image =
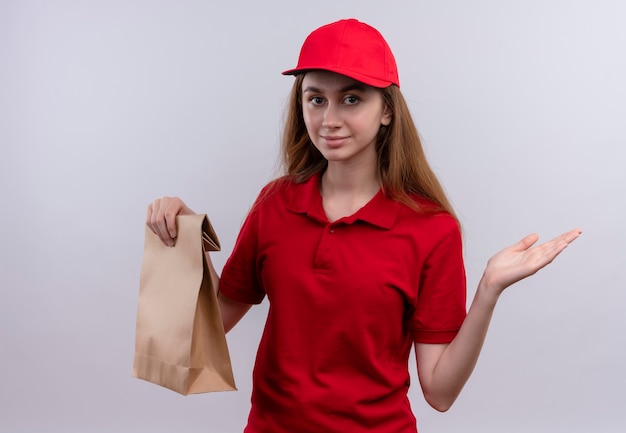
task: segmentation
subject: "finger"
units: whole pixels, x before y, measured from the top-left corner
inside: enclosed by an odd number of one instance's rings
[[[152,208],[152,203],[147,206],[146,215],[146,219],[145,221],[146,225],[152,229],[151,225],[152,213],[153,213]]]
[[[170,206],[167,210],[165,214],[166,229],[171,239],[175,239],[177,237],[176,216],[179,212],[180,208],[173,208]]]
[[[168,197],[163,197],[159,202],[158,210],[152,219],[152,222],[155,227],[157,233],[165,245],[171,246],[174,244],[172,240],[176,235],[176,223],[174,223],[174,237],[170,234],[168,218],[169,219],[175,218],[176,214],[175,212],[173,218],[171,215],[172,199]]]
[[[583,232],[579,229],[573,229],[572,231],[566,232],[547,242],[535,248],[538,258],[537,260],[542,263],[541,267],[542,267],[550,263],[572,242]]]
[[[542,267],[550,263],[566,248],[568,244],[559,239],[555,239],[555,240],[547,242],[538,247],[537,248],[537,261],[541,263],[541,267]]]
[[[156,223],[158,217],[158,213],[160,208],[161,199],[156,199],[153,203],[149,204],[147,209],[146,216],[146,223],[148,226],[155,234],[159,235],[158,227]]]
[[[561,235],[561,238],[568,244],[569,244],[575,240],[582,234],[582,230],[579,228],[578,228],[571,230]]]
[[[527,235],[516,244],[511,247],[513,250],[518,251],[523,251],[528,250],[531,246],[535,244],[539,238],[539,237],[536,233],[532,233],[528,235]]]
[[[154,231],[159,237],[164,244],[168,246],[172,246],[173,242],[171,237],[167,228],[167,224],[165,220],[165,213],[168,208],[170,200],[168,197],[164,197],[163,199],[157,200],[153,203],[153,211],[151,221],[151,225]]]
[[[545,243],[544,249],[547,254],[554,255],[554,257],[559,254],[572,242],[579,237],[582,232],[580,229],[574,229],[558,236],[552,240]]]

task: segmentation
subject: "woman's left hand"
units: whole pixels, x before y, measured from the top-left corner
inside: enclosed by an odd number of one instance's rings
[[[583,232],[579,229],[574,229],[540,245],[533,246],[539,238],[537,234],[530,234],[514,245],[506,248],[490,258],[482,278],[483,284],[498,295],[507,287],[533,274],[550,263],[572,242]]]

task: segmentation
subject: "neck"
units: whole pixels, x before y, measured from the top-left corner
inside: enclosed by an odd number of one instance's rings
[[[341,165],[329,163],[327,169],[322,176],[320,188],[323,200],[324,209],[330,221],[333,221],[353,214],[366,204],[377,194],[380,189],[381,185],[376,172],[375,167],[354,167],[351,169]]]
[[[356,167],[351,169],[335,164],[329,164],[322,177],[322,191],[326,194],[346,194],[359,195],[373,191],[377,192],[381,187],[375,168],[367,167]]]

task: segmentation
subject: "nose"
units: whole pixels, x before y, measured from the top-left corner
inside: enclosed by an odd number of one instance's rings
[[[324,128],[331,129],[337,128],[341,126],[341,118],[338,107],[334,103],[329,103],[324,111],[324,113],[322,125]]]

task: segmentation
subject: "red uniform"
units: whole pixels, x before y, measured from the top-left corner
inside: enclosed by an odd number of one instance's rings
[[[317,175],[300,185],[286,180],[261,195],[245,221],[232,254],[221,273],[220,290],[227,297],[246,303],[259,303],[266,295],[270,303],[269,313],[258,351],[253,376],[252,407],[245,433],[401,433],[416,432],[416,423],[407,398],[409,383],[408,360],[413,341],[428,343],[450,343],[465,318],[466,292],[460,230],[455,220],[447,213],[419,213],[389,198],[381,191],[367,204],[353,215],[330,223],[324,213]],[[422,198],[414,198],[421,207],[433,206]]]

